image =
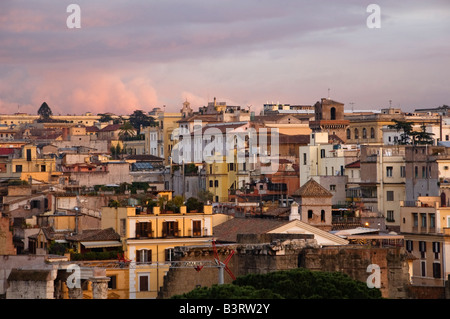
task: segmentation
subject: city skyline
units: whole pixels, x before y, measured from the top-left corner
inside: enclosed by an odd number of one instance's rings
[[[329,96],[350,108],[372,110],[393,106],[409,112],[417,108],[437,107],[449,103],[450,95],[446,81],[446,66],[450,65],[449,48],[450,4],[444,0],[402,2],[376,1],[381,9],[380,28],[371,29],[367,25],[369,3],[351,0],[336,2],[282,1],[211,2],[203,1],[166,1],[159,3],[138,0],[125,3],[118,1],[87,1],[57,2],[46,0],[37,2],[21,1],[3,1],[0,5],[0,36],[2,43],[0,52],[0,113],[26,112],[34,115],[43,101],[47,102],[55,114],[103,113],[129,114],[137,109],[148,110],[166,105],[168,112],[178,112],[184,100],[189,100],[194,110],[216,98],[231,104],[244,106],[252,105],[252,110],[259,111],[264,103],[313,104],[321,98]],[[74,2],[80,6],[81,28],[69,29],[67,7]]]

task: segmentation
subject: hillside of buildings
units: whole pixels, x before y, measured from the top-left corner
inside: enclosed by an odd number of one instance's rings
[[[264,104],[262,113],[256,114],[246,107],[219,102],[215,99],[207,105],[194,107],[187,101],[181,104],[179,112],[168,113],[159,108],[135,111],[131,114],[93,114],[54,116],[47,112],[0,114],[0,299],[166,299],[203,287],[234,282],[237,277],[299,268],[342,273],[381,292],[384,299],[444,299],[450,297],[449,282],[450,266],[446,259],[450,254],[450,115],[448,106],[404,112],[399,107],[371,111],[349,111],[339,102],[324,97],[313,104]],[[218,260],[225,261],[224,268],[218,267]]]

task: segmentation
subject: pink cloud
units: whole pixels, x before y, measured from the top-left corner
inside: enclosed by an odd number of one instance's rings
[[[0,85],[0,96],[9,96],[0,100],[0,113],[12,113],[17,112],[17,105],[20,105],[20,111],[35,115],[38,108],[44,101],[48,103],[54,114],[81,114],[88,111],[94,114],[107,112],[111,112],[120,115],[131,114],[134,110],[139,109],[146,111],[158,104],[157,93],[150,80],[140,75],[135,75],[131,77],[126,77],[118,72],[108,72],[97,70],[87,70],[75,71],[76,68],[60,68],[51,71],[39,70],[34,70],[27,73],[11,72],[10,76],[4,78],[6,84]],[[21,95],[12,93],[22,91]]]

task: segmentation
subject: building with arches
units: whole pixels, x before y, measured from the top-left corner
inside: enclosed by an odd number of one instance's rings
[[[327,132],[330,137],[336,137],[345,143],[347,139],[347,129],[349,125],[349,121],[344,118],[344,104],[327,98],[322,98],[321,101],[316,102],[314,106],[315,113],[315,117],[313,121],[310,121],[310,127],[313,132]]]

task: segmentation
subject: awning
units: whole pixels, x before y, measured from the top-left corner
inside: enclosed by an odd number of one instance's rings
[[[96,248],[113,247],[117,247],[122,246],[122,243],[118,241],[93,241],[89,242],[81,242],[82,245],[86,248]]]

